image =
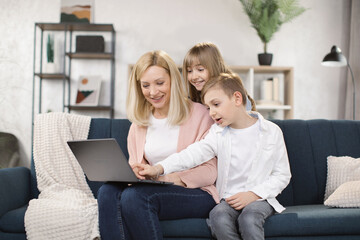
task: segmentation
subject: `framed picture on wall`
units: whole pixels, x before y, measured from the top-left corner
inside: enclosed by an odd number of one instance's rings
[[[93,21],[93,0],[61,0],[61,11],[60,22],[63,23],[92,23]]]
[[[99,102],[100,91],[101,87],[101,81],[100,76],[81,76],[78,83],[78,87],[75,101],[75,105],[80,106],[97,106]]]

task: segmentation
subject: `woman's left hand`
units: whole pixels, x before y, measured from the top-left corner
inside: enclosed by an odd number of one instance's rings
[[[139,173],[139,172],[143,170],[144,169],[144,165],[146,164],[136,163],[134,164],[130,164],[131,167],[133,171],[138,179],[144,179],[146,178]]]

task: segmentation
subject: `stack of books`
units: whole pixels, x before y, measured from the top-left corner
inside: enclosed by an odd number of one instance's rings
[[[279,78],[275,77],[271,78],[269,78],[262,81],[261,84],[260,99],[255,102],[259,105],[282,105],[282,103],[280,99],[280,89]]]

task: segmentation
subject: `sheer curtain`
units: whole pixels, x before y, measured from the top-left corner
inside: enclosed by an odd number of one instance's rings
[[[355,92],[356,96],[355,103],[356,107],[355,112],[356,112],[355,119],[360,121],[360,43],[359,45],[360,39],[360,0],[352,0],[351,7],[351,19],[350,34],[349,55],[348,60],[352,69],[354,75],[355,85]],[[347,81],[346,100],[345,119],[353,119],[353,88],[351,74],[349,70],[347,73]]]

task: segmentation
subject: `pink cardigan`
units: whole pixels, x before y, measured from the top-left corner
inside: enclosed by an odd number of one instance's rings
[[[206,108],[201,103],[192,103],[191,112],[188,119],[180,126],[177,150],[178,153],[189,145],[204,138],[213,122]],[[187,188],[200,188],[212,195],[212,196],[217,203],[219,202],[219,196],[214,184],[217,177],[217,161],[215,157],[199,166],[182,172],[178,172],[180,179],[186,184]],[[147,127],[142,127],[133,123],[130,128],[128,136],[128,144],[129,160],[130,164],[135,163],[147,163],[144,157],[144,149],[147,130]]]

